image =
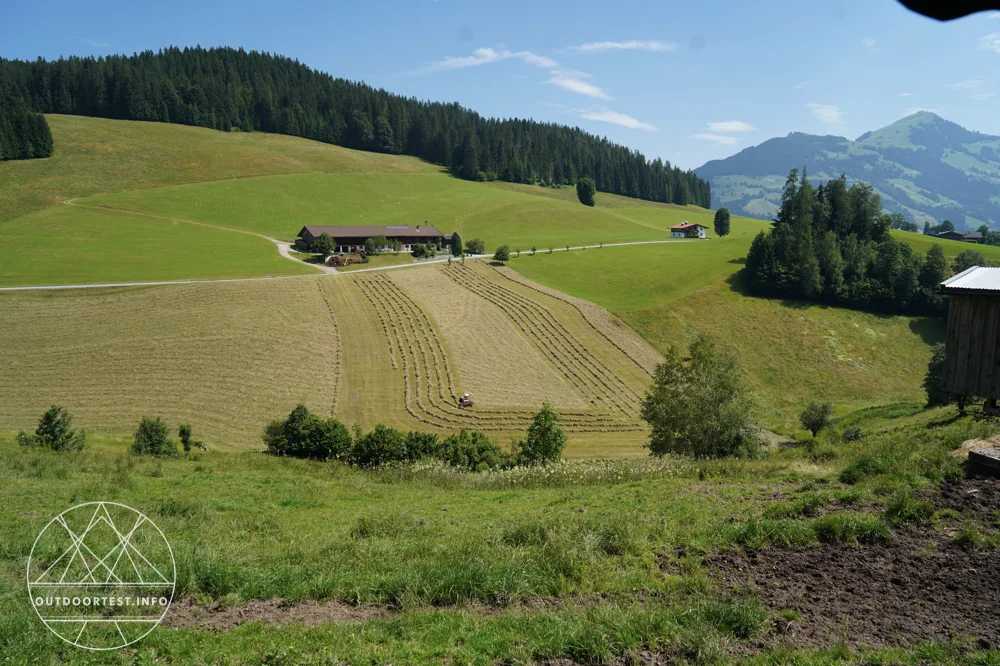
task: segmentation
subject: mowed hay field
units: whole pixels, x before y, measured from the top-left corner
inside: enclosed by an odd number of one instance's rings
[[[323,414],[330,414],[337,399],[340,356],[337,332],[326,303],[314,278],[254,282],[0,294],[0,430],[33,429],[41,413],[52,404],[62,404],[74,415],[76,426],[109,433],[131,433],[143,416],[163,416],[174,429],[181,423],[191,423],[195,437],[225,449],[261,448],[261,432],[268,419],[287,413],[300,401]]]
[[[242,282],[0,294],[0,347],[11,352],[0,357],[0,430],[31,429],[49,404],[63,404],[75,417],[78,426],[114,435],[129,435],[143,416],[163,416],[173,428],[190,422],[196,437],[222,449],[260,449],[263,426],[303,402],[312,410],[369,429],[378,424],[448,434],[465,427],[487,432],[505,446],[525,432],[532,414],[547,400],[555,407],[570,438],[567,456],[618,456],[640,453],[647,431],[637,415],[641,397],[649,382],[648,359],[655,351],[620,342],[625,332],[596,328],[575,305],[518,284],[484,262],[468,261],[466,265],[431,265],[388,272]],[[459,409],[456,398],[467,391],[474,396],[475,408]]]
[[[322,280],[338,319],[343,349],[343,375],[338,414],[344,421],[370,427],[380,422],[399,427],[445,432],[466,428],[488,432],[505,445],[525,431],[532,415],[545,400],[552,403],[569,435],[568,456],[614,456],[640,453],[647,431],[637,416],[640,399],[650,380],[646,371],[593,326],[573,306],[514,283],[483,262],[468,261],[466,265],[430,266],[391,272]],[[457,408],[457,396],[470,392],[476,405],[469,410]]]
[[[832,401],[842,411],[880,403],[923,400],[922,382],[932,343],[943,340],[943,318],[877,315],[839,308],[752,297],[745,294],[735,276],[759,223],[733,220],[733,235],[720,240],[699,241],[696,245],[672,244],[600,249],[564,253],[525,255],[511,260],[510,267],[529,279],[594,302],[610,310],[662,353],[673,344],[684,348],[699,333],[708,333],[740,359],[750,385],[760,399],[762,423],[786,431],[798,430],[797,415],[808,400]],[[946,254],[954,256],[968,245],[943,242]]]

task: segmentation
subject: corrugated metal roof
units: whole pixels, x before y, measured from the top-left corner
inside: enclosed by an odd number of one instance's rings
[[[951,292],[995,292],[1000,296],[1000,267],[980,267],[976,266],[968,269],[948,279],[941,283],[942,290],[946,293]]]

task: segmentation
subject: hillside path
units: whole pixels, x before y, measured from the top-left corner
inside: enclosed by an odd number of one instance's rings
[[[225,283],[308,278],[318,277],[320,273],[302,275],[190,280],[177,280],[83,284],[37,285],[6,287],[0,287],[0,292],[58,290],[173,285],[182,284]],[[430,260],[423,260],[408,264],[360,269],[342,272],[330,267],[322,267],[299,260],[290,254],[290,244],[268,238],[276,244],[282,256],[296,262],[302,263],[319,270],[328,275],[347,275],[367,272],[395,270],[448,262],[448,257]],[[698,239],[671,239],[667,240],[639,241],[616,243],[605,243],[603,247],[618,247],[622,246],[693,242]],[[596,245],[553,248],[554,252],[600,248]],[[482,254],[480,255],[466,255],[466,259],[491,259],[492,255]]]

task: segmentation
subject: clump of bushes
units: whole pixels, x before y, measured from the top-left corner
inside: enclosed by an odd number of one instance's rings
[[[324,460],[344,457],[351,447],[352,439],[346,427],[334,418],[324,419],[310,413],[306,407],[300,404],[290,414],[287,419],[273,421],[265,427],[263,439],[268,451],[272,455]]]
[[[63,407],[53,405],[43,414],[33,435],[27,433],[23,431],[19,432],[16,439],[21,446],[39,446],[51,449],[55,451],[79,451],[84,448],[86,441],[85,431],[81,430],[79,432],[72,429],[72,417]]]
[[[178,454],[176,444],[170,439],[168,425],[159,417],[154,418],[145,417],[141,420],[130,449],[132,453],[140,455],[167,456],[173,456]]]
[[[557,416],[547,403],[535,416],[524,441],[515,444],[513,454],[504,453],[496,442],[483,433],[464,429],[441,440],[436,434],[417,431],[405,432],[380,423],[366,433],[357,425],[353,434],[335,418],[324,419],[310,413],[304,405],[298,405],[285,420],[274,420],[265,429],[263,438],[269,454],[319,460],[340,459],[356,467],[373,468],[399,463],[409,463],[425,460],[439,460],[452,467],[473,471],[513,467],[517,465],[537,465],[560,460],[566,440],[565,434],[557,424]]]

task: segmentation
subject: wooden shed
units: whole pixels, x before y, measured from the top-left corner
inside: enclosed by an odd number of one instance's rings
[[[1000,397],[1000,268],[984,267],[973,267],[941,283],[942,292],[949,296],[949,306],[943,379],[944,388],[953,393],[987,398],[987,407],[995,408],[996,399]]]

